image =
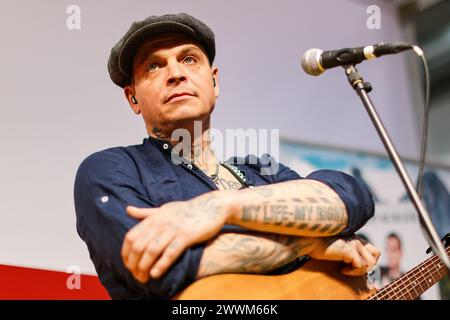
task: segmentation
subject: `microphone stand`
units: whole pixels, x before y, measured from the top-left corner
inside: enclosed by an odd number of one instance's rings
[[[349,82],[352,87],[361,99],[378,133],[391,160],[405,187],[410,199],[416,210],[418,215],[420,224],[425,237],[436,255],[440,257],[441,260],[450,272],[450,262],[443,245],[432,223],[429,215],[427,211],[413,186],[410,178],[382,122],[376,111],[374,106],[368,94],[372,89],[370,83],[364,81],[354,65],[343,66]]]

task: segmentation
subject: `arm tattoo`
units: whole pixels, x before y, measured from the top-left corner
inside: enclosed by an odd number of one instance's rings
[[[304,179],[257,187],[247,190],[240,195],[238,208],[233,223],[255,230],[304,236],[332,236],[343,230],[346,226],[348,217],[345,205],[339,197],[332,189],[318,181]]]
[[[265,274],[292,261],[298,257],[306,254],[311,250],[314,240],[311,238],[306,238],[273,234],[266,234],[260,233],[246,234],[224,233],[211,240],[206,248],[199,267],[198,278],[204,277],[208,275],[223,273],[242,273]]]
[[[239,182],[230,180],[228,180],[224,178],[219,177],[215,183],[219,190],[239,190],[242,186]]]

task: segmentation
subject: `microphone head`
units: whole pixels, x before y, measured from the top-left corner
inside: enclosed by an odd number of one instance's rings
[[[317,76],[323,73],[325,70],[321,65],[321,56],[323,52],[322,50],[314,48],[315,49],[310,49],[305,52],[302,57],[301,62],[302,69],[308,74],[313,76]]]

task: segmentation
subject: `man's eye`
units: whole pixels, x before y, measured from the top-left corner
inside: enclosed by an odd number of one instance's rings
[[[156,63],[152,63],[148,65],[147,70],[148,72],[152,72],[157,70],[159,67],[160,66]]]
[[[196,62],[196,59],[195,58],[191,56],[188,56],[184,58],[184,62],[188,64],[192,64]]]

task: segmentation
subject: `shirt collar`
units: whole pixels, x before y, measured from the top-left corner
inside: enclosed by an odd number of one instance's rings
[[[144,138],[143,143],[146,146],[150,145],[157,148],[159,150],[164,153],[170,154],[173,148],[172,144],[169,141],[148,136],[147,138]],[[241,172],[245,175],[246,181],[250,186],[254,186],[254,181],[252,176],[249,172],[248,167],[244,164],[236,163],[235,165],[232,160],[230,164],[233,164],[241,170]],[[226,162],[230,163],[231,158]]]
[[[171,143],[169,141],[148,136],[148,137],[144,139],[143,144],[146,145],[152,145],[162,152],[169,153],[171,152],[173,147]]]

